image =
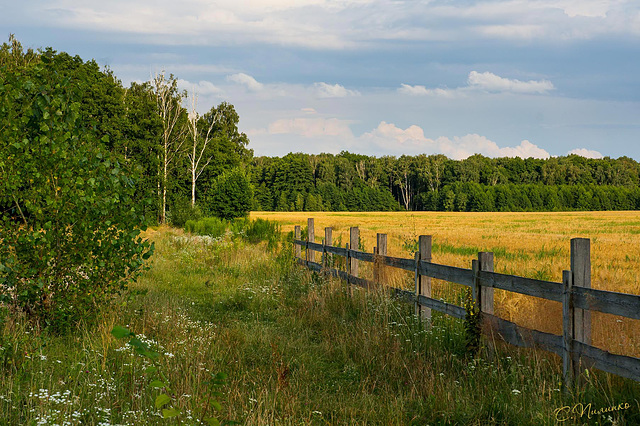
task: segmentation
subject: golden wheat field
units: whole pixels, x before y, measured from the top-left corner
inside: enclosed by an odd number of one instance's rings
[[[293,231],[295,224],[305,228],[309,217],[315,218],[315,242],[322,242],[325,227],[332,227],[334,245],[344,246],[349,240],[349,227],[358,226],[365,251],[371,252],[376,243],[376,233],[386,233],[388,240],[388,255],[412,259],[418,235],[433,235],[432,262],[441,264],[469,268],[478,251],[494,251],[494,268],[496,272],[558,282],[562,282],[562,271],[570,269],[570,239],[578,237],[591,239],[592,288],[640,295],[640,212],[612,212],[494,213],[402,212],[251,212],[251,219],[261,218],[278,221],[284,232]],[[561,303],[495,290],[495,309],[497,315],[527,327],[561,335]],[[601,313],[592,312],[592,337],[594,345],[618,354],[640,356],[640,329],[638,321]],[[462,287],[433,280],[433,297],[459,304]],[[387,271],[389,284],[412,289],[413,277],[409,272]],[[364,276],[371,271],[364,267]]]

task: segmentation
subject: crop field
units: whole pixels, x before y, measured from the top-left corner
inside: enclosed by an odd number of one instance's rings
[[[388,255],[412,259],[418,235],[433,235],[432,261],[441,264],[469,268],[478,251],[494,251],[494,267],[496,272],[558,282],[562,282],[562,271],[570,269],[570,239],[579,237],[591,239],[592,288],[640,295],[640,212],[470,213],[418,212],[252,212],[251,217],[279,221],[284,232],[292,231],[295,225],[302,225],[304,237],[308,216],[315,219],[315,242],[322,242],[325,227],[333,227],[333,243],[344,246],[349,240],[349,226],[360,227],[361,245],[370,253],[376,243],[376,233],[386,233],[388,237]],[[496,290],[495,297],[496,314],[524,326],[561,335],[561,304],[532,297]],[[640,329],[637,321],[597,312],[592,312],[592,332],[593,344],[615,353],[632,356],[640,356]],[[462,286],[433,280],[433,296],[460,305]],[[413,276],[409,273],[395,270],[388,273],[391,285],[413,289]]]

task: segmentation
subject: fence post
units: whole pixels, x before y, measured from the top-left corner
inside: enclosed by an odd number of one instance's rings
[[[294,234],[295,234],[294,239],[297,240],[301,240],[301,229],[300,225],[296,225],[294,229],[295,229]],[[294,254],[295,258],[300,259],[301,257],[301,246],[298,244],[294,244],[295,249]]]
[[[351,271],[352,267],[351,266],[351,257],[349,252],[350,246],[348,242],[345,246],[346,248],[346,252],[345,263],[347,275],[351,275]]]
[[[480,286],[479,297],[480,295],[480,300],[479,307],[482,313],[494,314],[494,288]],[[483,271],[494,272],[494,254],[491,252],[480,252],[478,255],[478,267],[479,271]]]
[[[358,227],[350,227],[350,241],[349,245],[352,250],[359,250],[359,241],[360,235]],[[359,267],[358,260],[353,258],[349,257],[350,263],[350,274],[357,278],[359,275]]]
[[[572,272],[564,270],[563,273],[563,356],[563,389],[566,394],[573,386],[574,372],[573,358],[572,354],[573,350],[574,330],[574,312],[572,296],[573,289]]]
[[[332,246],[332,228],[330,227],[325,227],[325,232],[324,243],[325,247],[328,246]],[[326,247],[323,251],[323,259],[322,263],[325,268],[329,267],[329,260],[330,260],[329,256],[326,251]]]
[[[416,267],[416,294],[431,298],[431,278],[427,276],[423,276],[419,274],[419,261],[431,262],[432,258],[432,235],[420,235],[418,242],[418,249]],[[426,307],[416,304],[416,314],[423,320],[431,321],[431,308]]]
[[[315,243],[314,219],[313,218],[308,218],[308,236],[307,241],[311,243]],[[308,261],[315,262],[315,252],[312,250],[308,250]]]
[[[472,259],[472,269],[474,278],[473,283],[471,289],[473,301],[479,306],[480,300],[480,293],[479,295],[480,287],[478,281],[479,263],[477,259]]]
[[[578,287],[591,288],[591,271],[590,248],[590,239],[580,238],[575,238],[571,240],[571,261],[572,287]],[[584,310],[576,307],[573,314],[574,340],[591,345],[591,314],[589,310]],[[579,380],[581,368],[581,360],[579,355],[574,353],[573,358],[574,380]]]
[[[376,256],[374,259],[374,274],[373,281],[378,285],[383,285],[385,280],[385,270],[384,266],[380,260],[377,256],[387,256],[387,234],[377,233],[377,246],[374,252]]]

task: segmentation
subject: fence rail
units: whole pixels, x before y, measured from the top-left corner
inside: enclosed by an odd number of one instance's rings
[[[590,240],[581,238],[571,239],[571,269],[563,272],[563,283],[540,280],[493,272],[493,253],[479,252],[477,260],[473,260],[471,269],[460,268],[431,262],[431,236],[419,236],[419,250],[414,259],[387,256],[386,234],[377,234],[377,244],[372,254],[354,249],[331,246],[331,228],[325,228],[325,237],[322,244],[314,242],[314,220],[309,218],[307,240],[302,239],[300,226],[295,226],[295,238],[293,242],[298,263],[316,271],[329,274],[364,288],[372,288],[383,283],[382,267],[387,266],[415,273],[415,291],[389,287],[390,291],[406,302],[415,304],[417,313],[424,319],[430,319],[432,309],[460,319],[465,319],[465,308],[431,298],[431,278],[452,282],[471,288],[474,299],[482,314],[483,322],[483,332],[500,338],[510,344],[521,347],[538,347],[556,354],[562,358],[564,383],[567,390],[580,376],[580,372],[591,367],[640,382],[640,358],[614,354],[591,345],[591,310],[640,320],[640,296],[636,295],[591,289]],[[563,303],[563,335],[557,335],[527,328],[493,315],[493,292],[494,288]],[[359,261],[373,263],[373,280],[367,280],[359,276]],[[328,267],[328,255],[345,257],[346,271]],[[353,226],[350,230],[350,247],[357,247],[359,240],[359,229]],[[315,252],[322,253],[322,263],[315,262]],[[302,258],[301,248],[305,248],[305,258]]]

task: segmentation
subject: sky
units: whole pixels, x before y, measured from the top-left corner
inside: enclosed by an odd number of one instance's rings
[[[248,135],[255,155],[281,156],[290,152],[327,153],[351,152],[377,156],[390,155],[442,154],[458,160],[477,153],[492,157],[546,158],[572,153],[592,158],[628,156],[640,161],[640,0],[306,0],[173,0],[0,0],[0,37],[13,33],[25,47],[49,47],[110,67],[126,86],[133,81],[146,81],[162,71],[176,75],[182,88],[198,96],[197,109],[202,113],[224,101],[234,105],[240,116],[239,129]]]

